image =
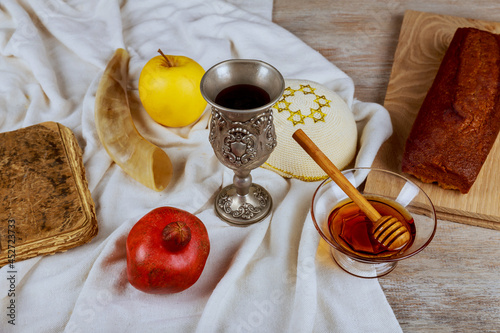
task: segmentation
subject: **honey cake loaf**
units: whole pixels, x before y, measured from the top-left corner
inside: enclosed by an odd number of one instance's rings
[[[432,85],[427,94],[419,111],[406,142],[402,160],[402,171],[428,183],[436,182],[445,189],[455,189],[467,194],[476,179],[495,141],[500,128],[500,97],[499,93],[500,75],[500,36],[489,32],[471,28],[458,28],[445,54]]]

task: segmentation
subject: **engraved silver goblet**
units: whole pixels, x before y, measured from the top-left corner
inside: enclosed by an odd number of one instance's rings
[[[285,85],[282,75],[272,66],[262,61],[250,59],[232,59],[216,64],[206,72],[201,81],[200,87],[202,95],[211,106],[212,114],[210,124],[209,140],[216,156],[222,164],[234,171],[233,184],[225,187],[218,193],[215,202],[215,209],[218,215],[228,223],[236,225],[246,225],[258,222],[265,218],[272,209],[272,199],[270,194],[261,186],[252,182],[251,171],[264,163],[275,147],[277,143],[271,107],[281,98]],[[249,109],[239,109],[227,107],[216,102],[217,97],[220,92],[236,85],[250,85],[263,89],[269,96],[269,102]]]

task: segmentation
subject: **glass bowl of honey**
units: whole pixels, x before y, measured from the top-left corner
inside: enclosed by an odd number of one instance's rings
[[[422,251],[432,240],[436,232],[437,220],[434,207],[430,199],[422,189],[410,180],[399,174],[381,169],[367,168],[355,168],[342,171],[345,176],[382,216],[391,216],[397,218],[407,229],[410,233],[410,239],[402,247],[395,249],[388,249],[373,237],[373,223],[343,191],[329,177],[320,184],[313,195],[311,213],[313,222],[320,235],[330,246],[332,257],[339,266],[352,275],[364,278],[375,278],[383,276],[391,272],[400,260],[406,259]]]

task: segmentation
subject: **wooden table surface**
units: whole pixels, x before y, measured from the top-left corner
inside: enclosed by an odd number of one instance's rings
[[[400,263],[391,274],[378,279],[404,332],[500,332],[500,231],[482,228],[440,220],[435,238],[427,249],[414,257]],[[415,0],[385,1],[361,0],[274,0],[273,21],[291,32],[320,53],[352,78],[356,87],[355,97],[363,101],[383,104],[405,10],[414,10],[491,21],[500,22],[500,0],[463,1],[459,0],[419,1]]]

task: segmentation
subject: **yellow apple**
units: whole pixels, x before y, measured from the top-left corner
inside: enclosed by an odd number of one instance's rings
[[[189,125],[199,119],[205,109],[207,104],[200,91],[200,83],[205,71],[197,62],[188,57],[176,55],[165,55],[161,50],[157,50],[162,54],[149,60],[142,69],[138,84],[140,100],[147,113],[157,122],[165,126],[172,127],[181,127]]]

